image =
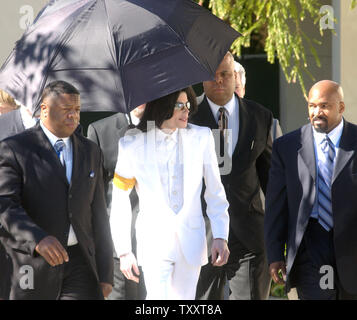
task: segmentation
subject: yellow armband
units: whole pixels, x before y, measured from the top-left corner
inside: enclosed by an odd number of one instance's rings
[[[124,178],[115,173],[114,176],[113,183],[116,187],[125,191],[126,191],[133,188],[135,186],[136,180],[135,178],[129,179]]]

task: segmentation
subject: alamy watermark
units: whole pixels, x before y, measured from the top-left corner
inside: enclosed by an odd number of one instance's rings
[[[333,29],[335,28],[334,23],[335,18],[334,15],[334,8],[330,5],[322,5],[320,9],[319,13],[324,15],[320,18],[320,28],[323,30],[329,29]]]
[[[319,285],[322,290],[324,290],[328,289],[333,290],[334,288],[334,270],[332,266],[328,265],[322,265],[319,271],[320,274],[324,274],[323,275],[320,279]]]
[[[334,8],[330,5],[322,5],[319,11],[321,15],[322,13],[323,15],[320,19],[320,28],[323,30],[330,29],[334,29]],[[19,26],[22,30],[26,30],[33,22],[35,17],[34,13],[34,9],[31,5],[25,4],[20,7],[19,12],[20,15]]]
[[[34,19],[34,10],[32,6],[30,5],[24,5],[20,7],[19,12],[20,15],[19,26],[22,30],[25,30],[33,23]]]
[[[22,290],[33,290],[34,288],[34,270],[32,266],[28,265],[24,265],[20,267],[19,272],[19,273],[23,275],[21,276],[19,281],[19,285]]]
[[[19,25],[20,29],[25,30],[32,24],[35,18],[35,11],[33,6],[29,4],[23,4],[19,9],[19,16],[20,14]],[[47,0],[42,0],[43,6],[49,1]],[[35,1],[38,2],[40,1]]]

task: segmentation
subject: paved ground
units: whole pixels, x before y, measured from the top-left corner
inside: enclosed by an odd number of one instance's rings
[[[282,298],[270,296],[269,299],[270,300],[299,300],[297,294],[296,290],[294,287],[293,290],[292,288],[288,294],[288,298]]]

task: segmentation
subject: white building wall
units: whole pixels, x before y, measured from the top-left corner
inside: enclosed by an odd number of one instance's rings
[[[344,115],[347,120],[357,124],[357,49],[357,8],[350,10],[350,1],[342,0],[334,1],[340,4],[340,10],[341,14],[340,19],[340,34],[338,34],[338,39],[340,46],[339,54],[333,57],[333,62],[341,66],[339,76],[341,85],[344,90],[346,110]]]
[[[332,34],[331,30],[325,30],[322,37],[320,34],[319,27],[319,23],[315,24],[307,18],[301,25],[302,29],[311,39],[313,38],[321,41],[321,45],[315,45],[320,61],[322,67],[317,67],[314,56],[310,52],[308,44],[305,41],[305,50],[309,70],[315,78],[313,81],[305,72],[304,77],[305,86],[307,93],[313,84],[319,80],[328,79],[332,79]],[[281,69],[280,74],[280,121],[283,133],[286,133],[294,130],[309,122],[308,121],[307,102],[303,94],[299,83],[287,83],[284,75]],[[324,0],[326,1],[320,1],[325,5],[331,5],[331,1]]]
[[[344,115],[347,120],[357,124],[357,69],[356,65],[357,41],[357,7],[353,10],[350,9],[351,0],[333,0],[331,1],[323,1],[323,4],[330,5],[333,7],[334,18],[338,21],[333,25],[333,33],[326,29],[322,38],[318,34],[318,26],[311,23],[304,23],[303,27],[306,33],[311,37],[313,36],[322,41],[322,45],[317,47],[321,62],[321,68],[317,68],[311,55],[307,56],[310,66],[310,70],[314,75],[317,81],[324,79],[331,79],[341,84],[344,90],[346,109]],[[280,79],[280,120],[284,132],[289,132],[299,127],[307,122],[307,105],[298,84],[288,84],[281,70]],[[314,82],[309,77],[305,76],[306,85],[307,91]]]
[[[0,66],[4,63],[6,59],[9,55],[14,46],[16,41],[19,40],[26,28],[33,20],[36,16],[39,11],[47,2],[46,0],[1,0],[0,11],[0,37],[1,41],[0,52]]]

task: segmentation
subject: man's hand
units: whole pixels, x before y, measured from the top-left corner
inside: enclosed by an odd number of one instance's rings
[[[274,282],[278,284],[285,284],[286,270],[286,265],[284,261],[277,261],[279,262],[274,262],[269,265],[269,272]],[[281,271],[283,277],[282,278],[279,274],[279,271]]]
[[[64,262],[68,262],[69,260],[68,254],[61,244],[55,237],[51,236],[48,236],[44,238],[35,246],[35,251],[43,257],[46,261],[48,263],[53,267],[64,263]]]
[[[112,285],[108,283],[105,283],[101,282],[100,284],[104,298],[107,298],[111,292],[112,290]]]
[[[135,256],[130,252],[131,253],[124,254],[120,256],[120,269],[126,278],[133,281],[137,283],[139,283],[139,277],[140,273]]]
[[[213,240],[211,251],[212,261],[213,266],[222,266],[227,263],[230,252],[229,251],[226,240],[217,238]]]

